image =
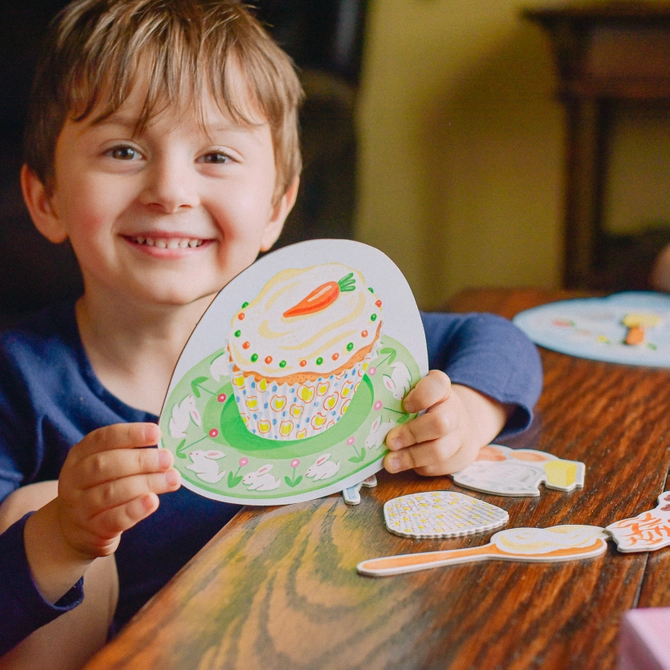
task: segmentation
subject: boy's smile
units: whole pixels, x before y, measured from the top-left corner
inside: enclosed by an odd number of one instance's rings
[[[156,305],[185,305],[204,298],[208,299],[254,260],[259,252],[271,248],[294,201],[297,183],[275,204],[276,171],[270,126],[261,119],[254,125],[239,125],[221,111],[211,96],[203,100],[204,124],[189,107],[173,113],[172,109],[154,116],[140,133],[134,131],[142,109],[144,91],[137,85],[122,108],[106,119],[96,120],[95,112],[81,122],[66,121],[56,144],[54,188],[31,200],[35,223],[50,240],[58,242],[69,237],[82,270],[85,284],[85,300],[121,301]],[[30,185],[25,189],[30,207]],[[29,173],[23,179],[30,184]]]

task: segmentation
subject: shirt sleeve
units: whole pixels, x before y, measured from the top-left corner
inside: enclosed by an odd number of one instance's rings
[[[34,631],[52,621],[62,614],[72,609],[83,601],[83,577],[57,603],[53,604],[44,599],[32,577],[25,552],[23,537],[23,533],[28,514],[8,528],[0,537],[0,624],[0,656],[5,654]]]
[[[530,425],[533,415],[533,409],[542,391],[542,367],[538,350],[526,335],[510,321],[497,315],[480,313],[456,314],[421,312],[428,349],[429,364],[432,369],[440,369],[447,373],[453,383],[465,385],[486,395],[501,403],[515,405],[516,407],[498,437],[506,437],[523,431]]]

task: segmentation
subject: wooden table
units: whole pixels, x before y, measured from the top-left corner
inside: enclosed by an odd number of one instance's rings
[[[624,555],[611,546],[606,554],[595,559],[561,564],[526,564],[499,561],[456,566],[379,579],[360,577],[354,569],[359,561],[376,556],[485,544],[490,534],[455,540],[409,540],[392,535],[383,528],[382,504],[400,494],[437,489],[459,490],[448,477],[423,478],[411,473],[392,476],[380,472],[378,489],[364,492],[359,507],[346,507],[339,495],[292,506],[244,509],[92,661],[88,668],[200,668],[544,668],[615,668],[618,626],[623,613],[631,607],[670,606],[670,550]],[[542,350],[546,383],[532,427],[521,436],[504,442],[511,446],[539,449],[587,464],[585,488],[568,494],[544,489],[540,498],[504,498],[463,491],[507,509],[511,517],[508,527],[565,524],[605,525],[656,506],[657,496],[665,489],[670,457],[670,371],[589,361]],[[532,290],[476,290],[459,295],[450,306],[455,310],[492,311],[510,317],[519,310],[573,294]]]

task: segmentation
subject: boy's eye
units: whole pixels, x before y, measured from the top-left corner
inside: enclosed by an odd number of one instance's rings
[[[202,158],[202,162],[212,164],[221,164],[226,163],[230,161],[230,157],[226,154],[221,152],[212,152],[204,155]]]
[[[127,146],[119,146],[111,149],[107,152],[109,156],[115,159],[120,160],[125,160],[127,161],[140,159],[141,155],[137,150],[131,147]]]

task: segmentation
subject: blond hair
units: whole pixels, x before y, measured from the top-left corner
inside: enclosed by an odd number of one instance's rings
[[[235,0],[75,0],[53,20],[34,82],[25,136],[25,163],[49,189],[53,183],[56,142],[67,117],[80,122],[96,111],[96,119],[103,119],[117,111],[127,98],[138,77],[137,64],[141,61],[147,74],[145,99],[136,131],[141,130],[156,114],[176,104],[181,112],[190,104],[202,120],[202,102],[205,92],[211,92],[221,108],[237,122],[252,125],[259,114],[269,123],[274,147],[276,171],[275,202],[284,194],[301,170],[297,115],[303,95],[292,61],[275,43],[245,5]],[[247,90],[242,93],[230,74],[231,65],[240,70]]]

